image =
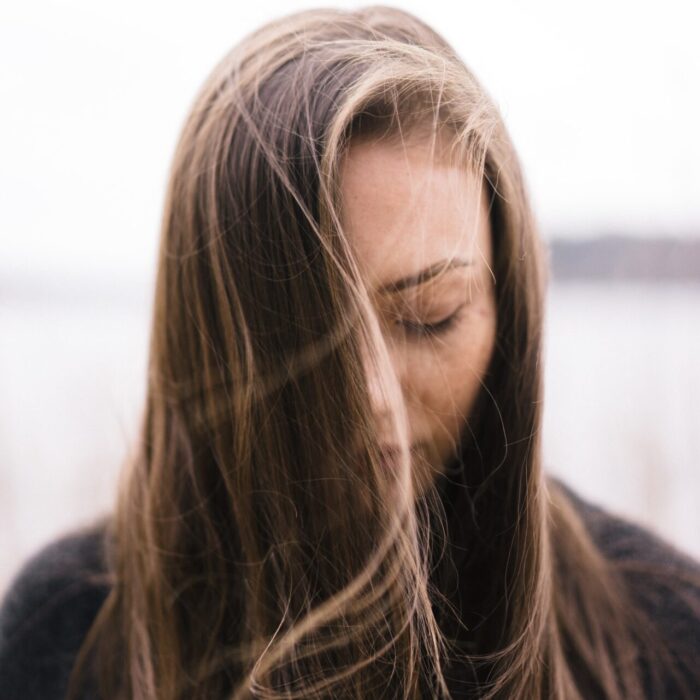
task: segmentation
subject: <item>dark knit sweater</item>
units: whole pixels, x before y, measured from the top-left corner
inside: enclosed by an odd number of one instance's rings
[[[101,526],[71,533],[49,544],[27,561],[14,578],[0,606],[0,700],[57,700],[64,697],[69,673],[77,651],[97,612],[110,589],[102,576],[106,570],[104,551],[104,531]],[[700,577],[700,565],[645,529],[614,516],[582,500],[567,490],[591,534],[606,556],[612,559],[631,557],[652,564],[660,564]],[[700,601],[700,588],[697,583],[680,584],[677,590],[659,590],[656,595],[635,595],[635,578],[630,576],[630,586],[635,599],[660,623],[660,627],[687,650],[686,665],[700,664],[700,619],[691,613],[688,596]],[[698,692],[696,697],[700,698],[700,686],[694,685]]]

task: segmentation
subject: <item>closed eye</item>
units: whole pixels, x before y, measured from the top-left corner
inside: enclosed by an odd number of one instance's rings
[[[420,339],[420,338],[433,337],[445,334],[455,325],[461,315],[461,311],[465,304],[462,304],[451,314],[445,318],[433,323],[426,323],[404,319],[397,321],[407,335]]]

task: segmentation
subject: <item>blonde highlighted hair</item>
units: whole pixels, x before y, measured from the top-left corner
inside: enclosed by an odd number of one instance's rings
[[[513,146],[493,102],[452,48],[417,17],[386,6],[351,11],[309,10],[273,21],[244,39],[215,67],[193,104],[175,153],[163,216],[142,430],[107,528],[111,590],[84,644],[72,677],[74,692],[93,675],[103,697],[145,700],[185,698],[397,698],[477,696],[487,698],[590,697],[591,688],[611,698],[643,697],[644,632],[617,573],[597,550],[564,492],[543,477],[540,453],[542,382],[541,352],[546,262]],[[414,501],[406,478],[399,499],[392,499],[378,457],[378,439],[368,412],[365,360],[379,364],[385,351],[342,225],[339,169],[352,139],[406,139],[415,134],[450,143],[450,157],[481,174],[490,196],[498,320],[496,349],[473,412],[468,418],[451,475]],[[397,410],[396,433],[403,436],[404,472],[409,469],[405,422]],[[355,458],[358,435],[364,451]]]

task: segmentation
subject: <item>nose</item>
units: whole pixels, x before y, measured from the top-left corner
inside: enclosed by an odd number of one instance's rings
[[[389,411],[389,401],[386,392],[387,388],[382,378],[383,374],[386,378],[386,373],[376,367],[376,364],[367,360],[365,364],[365,370],[369,397],[371,409],[373,413],[378,419],[383,416],[387,415]]]

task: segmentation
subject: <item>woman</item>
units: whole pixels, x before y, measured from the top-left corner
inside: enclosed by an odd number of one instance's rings
[[[149,381],[140,439],[124,478],[115,512],[97,526],[53,544],[27,565],[3,603],[0,672],[11,695],[125,698],[541,698],[652,698],[699,697],[700,566],[643,530],[589,505],[542,472],[540,442],[545,261],[514,150],[494,104],[448,44],[417,18],[393,8],[371,7],[352,12],[309,10],[270,23],[245,39],[214,69],[191,110],[175,155],[164,214],[150,350]]]

